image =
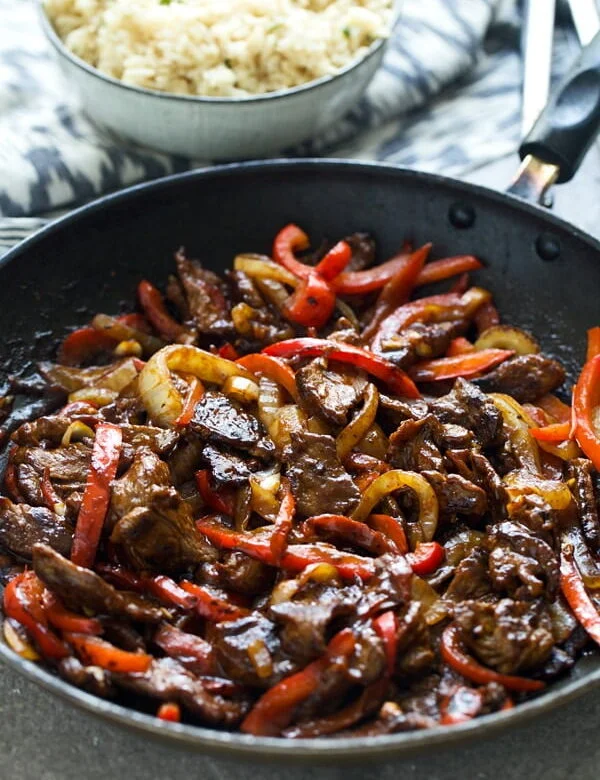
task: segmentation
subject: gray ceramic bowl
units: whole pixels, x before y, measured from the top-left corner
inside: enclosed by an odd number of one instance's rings
[[[193,158],[218,161],[255,158],[269,156],[289,146],[314,138],[331,126],[353,107],[362,95],[381,63],[387,40],[377,39],[362,58],[354,61],[337,73],[297,87],[257,96],[238,98],[215,98],[178,95],[131,86],[102,73],[70,52],[59,38],[47,16],[40,0],[39,7],[44,31],[55,50],[64,75],[77,89],[84,109],[92,120],[124,139],[165,152]],[[394,5],[393,23],[397,22],[400,4],[399,0]]]

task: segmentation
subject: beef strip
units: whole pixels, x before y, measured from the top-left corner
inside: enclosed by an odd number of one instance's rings
[[[443,460],[440,451],[434,442],[435,430],[439,431],[440,423],[431,415],[417,420],[410,419],[401,423],[395,432],[390,436],[388,453],[386,458],[394,468],[420,472],[425,471],[443,471]]]
[[[421,399],[417,400],[408,400],[390,397],[381,392],[379,395],[379,409],[383,414],[386,420],[390,422],[394,429],[404,421],[408,419],[417,420],[427,416],[428,412],[428,406],[427,402]]]
[[[504,674],[510,674],[533,669],[544,663],[549,656],[554,643],[550,618],[540,602],[526,602],[503,599],[495,604],[478,601],[465,601],[456,605],[454,609],[454,615],[466,647],[484,664]]]
[[[207,444],[203,447],[201,458],[203,465],[208,466],[215,481],[220,484],[226,484],[238,487],[246,483],[252,474],[264,466],[258,459],[244,458],[237,454],[221,450],[211,444]]]
[[[451,341],[466,332],[467,323],[462,320],[448,322],[430,323],[413,323],[396,335],[385,344],[381,353],[386,359],[405,370],[411,366],[419,360],[436,358],[445,354]]]
[[[568,477],[573,478],[575,483],[572,489],[577,503],[581,525],[586,540],[592,552],[597,554],[600,550],[600,523],[598,506],[592,478],[593,472],[592,463],[587,459],[579,458],[571,461],[568,466]]]
[[[337,618],[354,614],[361,595],[360,589],[355,586],[342,588],[308,581],[306,585],[300,588],[290,599],[271,606],[268,613],[281,628],[280,635],[283,650],[300,665],[304,665],[323,653],[326,647],[328,638],[328,629],[332,621]]]
[[[337,455],[335,441],[331,436],[306,432],[299,432],[292,437],[291,444],[285,448],[283,456],[287,466],[287,473],[297,505],[298,514],[305,517],[326,513],[349,515],[360,501],[360,492],[351,477],[341,464]]]
[[[157,623],[165,617],[165,610],[155,606],[144,599],[135,595],[117,590],[98,575],[90,570],[76,565],[45,544],[36,544],[33,549],[33,567],[35,572],[45,585],[57,595],[67,607],[81,613],[91,612],[100,615],[106,614],[121,617],[127,617],[135,621]]]
[[[220,562],[215,565],[218,580],[216,584],[222,587],[242,594],[257,595],[267,592],[272,588],[276,572],[273,568],[238,551],[224,552]]]
[[[170,429],[163,429],[148,425],[138,425],[126,423],[120,425],[122,433],[123,445],[123,452],[122,459],[131,460],[135,452],[140,448],[144,447],[161,456],[165,456],[171,453],[180,438],[180,434],[176,430]]]
[[[454,601],[459,601],[479,599],[487,596],[493,591],[488,570],[488,552],[482,549],[475,549],[464,558],[457,566],[452,579],[444,594],[444,598]]]
[[[487,496],[484,490],[458,474],[445,475],[434,471],[427,471],[422,474],[432,486],[438,500],[440,516],[444,518],[451,518],[458,514],[481,517],[487,512]]]
[[[489,535],[490,544],[494,545],[489,558],[490,576],[497,591],[504,592],[518,600],[534,599],[544,595],[551,602],[556,596],[559,583],[559,572],[557,558],[552,548],[544,541],[532,535],[527,527],[515,522],[503,522],[493,527]]]
[[[367,233],[361,232],[351,234],[344,239],[351,246],[352,254],[347,270],[353,271],[362,270],[371,266],[374,264],[376,255],[376,243],[372,236]]]
[[[189,504],[183,500],[177,490],[171,487],[153,487],[151,491],[151,497],[147,505],[134,508],[118,521],[112,531],[110,540],[122,547],[132,565],[138,570],[179,571],[192,564],[215,560],[217,556],[216,551],[197,530],[193,520]]]
[[[354,651],[349,660],[348,667],[346,674],[352,682],[364,686],[370,685],[380,678],[385,672],[387,662],[385,649],[383,641],[373,628],[371,622],[366,622],[354,627],[355,645]]]
[[[232,331],[232,324],[230,320],[229,305],[223,291],[221,279],[214,273],[202,267],[199,262],[188,259],[181,249],[175,256],[177,271],[186,300],[192,322],[200,334],[222,334]]]
[[[146,448],[140,448],[136,452],[131,465],[122,477],[113,481],[111,485],[111,495],[109,511],[106,525],[110,531],[117,522],[132,510],[139,507],[144,507],[151,503],[155,492],[156,488],[168,488],[170,484],[170,473],[167,464],[150,450]]]
[[[76,420],[81,420],[89,425],[89,419],[94,420],[93,416],[89,415],[76,415],[69,417],[58,415],[44,416],[23,424],[12,434],[11,439],[14,443],[20,446],[33,447],[38,447],[43,442],[47,442],[57,447],[61,444],[61,441],[67,429],[72,422]]]
[[[39,447],[17,447],[13,450],[11,460],[17,466],[23,464],[31,466],[41,478],[46,468],[51,479],[73,482],[85,484],[89,470],[91,457],[91,447],[82,442],[78,442],[52,449],[46,449]]]
[[[218,662],[226,675],[240,684],[254,688],[267,689],[283,678],[294,672],[298,668],[284,652],[275,625],[271,620],[256,612],[249,616],[233,621],[222,622],[211,625],[209,639],[214,646]],[[258,668],[253,659],[252,651],[260,649],[266,662]]]
[[[554,548],[558,529],[558,515],[542,497],[532,493],[530,494],[517,496],[508,504],[510,520],[525,526],[532,534],[545,541],[550,547]]]
[[[188,711],[197,716],[206,724],[231,728],[239,724],[249,707],[247,700],[229,700],[210,692],[205,682],[180,663],[172,658],[154,659],[147,673],[113,673],[113,680],[116,685],[130,691],[162,701],[175,702],[184,706]]]
[[[241,406],[223,394],[209,389],[196,406],[190,426],[200,437],[206,441],[222,444],[246,451],[257,457],[268,458],[274,454],[275,450],[273,442],[268,438],[261,423],[252,415],[244,410]]]
[[[327,358],[317,358],[296,372],[296,382],[302,403],[310,414],[315,414],[339,425],[345,425],[348,420],[348,413],[359,403],[367,384],[367,380],[364,372],[347,367],[342,367],[338,365],[333,369],[329,369]]]
[[[8,498],[0,497],[0,545],[18,557],[31,561],[34,545],[40,543],[46,544],[66,557],[70,554],[73,532],[73,528],[66,518],[43,507],[33,507],[26,504],[13,504]]]
[[[110,672],[97,666],[83,666],[78,659],[72,656],[63,659],[58,663],[57,670],[61,677],[77,687],[104,698],[111,698],[116,693],[112,682],[112,676]]]
[[[565,381],[566,373],[561,364],[540,354],[529,354],[511,358],[483,377],[473,380],[473,383],[485,392],[496,392],[508,394],[520,403],[529,402],[534,402],[540,397],[557,389]]]
[[[256,286],[252,279],[242,272],[234,270],[229,273],[234,299],[245,304],[251,308],[252,316],[247,319],[248,332],[240,335],[236,342],[241,352],[253,352],[260,351],[264,346],[293,337],[295,332],[292,326],[282,318],[281,314],[275,306],[268,305],[263,296]],[[268,283],[268,279],[262,283]]]
[[[430,407],[430,412],[441,422],[463,426],[469,429],[482,447],[492,446],[502,442],[502,433],[503,423],[501,413],[479,388],[465,379],[457,379],[451,392],[435,400]]]

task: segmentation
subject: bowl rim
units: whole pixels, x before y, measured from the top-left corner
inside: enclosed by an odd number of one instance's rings
[[[388,36],[378,38],[370,44],[365,53],[359,57],[355,57],[341,69],[335,72],[293,87],[281,89],[271,92],[254,95],[229,97],[217,96],[188,95],[150,89],[129,84],[102,72],[76,55],[68,49],[56,31],[45,9],[44,0],[36,0],[37,9],[43,31],[58,55],[86,74],[115,87],[137,94],[153,98],[183,103],[214,105],[242,105],[274,101],[320,89],[346,76],[371,59],[387,45],[399,20],[402,0],[392,0],[392,16]]]
[[[0,661],[43,688],[87,712],[138,732],[157,737],[179,746],[234,758],[276,762],[292,758],[296,761],[309,763],[358,762],[371,759],[381,760],[416,754],[427,748],[453,745],[486,736],[544,715],[600,685],[600,666],[572,677],[557,689],[552,687],[540,695],[509,710],[493,713],[456,726],[437,726],[429,729],[372,737],[334,737],[323,739],[290,740],[273,737],[258,737],[199,726],[160,721],[155,717],[85,692],[41,667],[16,655],[0,637]],[[116,205],[189,181],[253,174],[266,171],[278,173],[294,170],[333,170],[351,167],[367,176],[382,174],[423,181],[430,185],[451,185],[456,191],[504,204],[533,216],[543,216],[544,224],[556,227],[583,241],[595,252],[600,253],[600,242],[580,229],[528,202],[506,195],[481,186],[455,180],[442,175],[407,169],[387,163],[350,160],[305,158],[296,160],[280,159],[234,163],[192,170],[141,183],[96,199],[55,220],[25,239],[0,258],[0,267],[15,261],[32,247],[86,218],[100,214]]]

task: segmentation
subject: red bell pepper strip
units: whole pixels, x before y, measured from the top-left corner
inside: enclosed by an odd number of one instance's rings
[[[600,326],[597,326],[588,330],[587,335],[588,339],[587,348],[586,362],[599,355],[600,355]]]
[[[352,257],[352,250],[350,246],[347,242],[342,240],[335,245],[315,267],[315,271],[326,281],[332,281],[346,268]]]
[[[500,323],[500,317],[497,309],[491,300],[481,305],[476,312],[473,319],[478,333],[479,334],[491,327]]]
[[[545,687],[545,682],[522,677],[502,674],[481,665],[467,654],[464,649],[457,626],[451,624],[443,631],[440,648],[443,660],[452,668],[460,674],[476,683],[483,685],[492,682],[498,683],[510,690],[528,692],[539,691]]]
[[[585,586],[574,559],[573,546],[564,540],[561,545],[560,576],[561,589],[565,598],[579,622],[591,638],[600,646],[600,614],[587,592]]]
[[[329,514],[324,514],[308,518],[303,524],[302,529],[309,535],[313,533],[322,534],[343,540],[345,544],[361,547],[378,557],[388,552],[398,554],[399,550],[394,541],[388,536],[369,527],[365,523],[353,520],[345,516]]]
[[[14,463],[9,463],[6,468],[4,476],[4,481],[5,487],[11,499],[17,503],[25,503],[19,488],[16,475],[16,469]]]
[[[147,280],[141,280],[138,286],[138,297],[141,306],[147,319],[159,334],[163,338],[168,341],[177,341],[186,331],[183,325],[174,320],[168,312],[165,305],[163,297],[159,290]]]
[[[283,387],[290,395],[294,400],[298,400],[298,392],[294,373],[292,369],[282,360],[263,353],[253,353],[237,359],[236,362],[249,371],[254,374],[261,374],[265,376]]]
[[[592,462],[596,470],[600,470],[600,434],[594,421],[594,417],[600,404],[600,354],[586,363],[573,391],[574,436],[583,451]]]
[[[409,260],[412,251],[408,248],[403,248],[399,253],[386,262],[368,269],[360,271],[344,271],[332,281],[332,286],[337,295],[361,295],[381,289],[402,270]]]
[[[205,587],[184,580],[179,583],[182,589],[196,598],[196,611],[202,617],[215,623],[236,620],[249,614],[248,610],[233,604]]]
[[[296,508],[296,502],[288,479],[284,476],[281,487],[283,495],[277,516],[275,520],[274,526],[270,541],[271,550],[276,564],[279,565],[287,546],[289,535],[292,529],[293,520]]]
[[[388,315],[380,324],[371,341],[371,350],[381,353],[384,343],[414,322],[426,322],[435,317],[439,317],[441,313],[447,311],[450,319],[457,318],[463,314],[462,303],[462,296],[455,293],[446,293],[438,295],[425,297],[402,305]]]
[[[223,490],[217,492],[210,484],[210,470],[200,470],[195,473],[195,477],[198,489],[202,498],[209,507],[217,512],[232,516],[234,512],[234,501],[232,496]]]
[[[409,299],[431,247],[430,243],[410,254],[401,269],[386,284],[381,291],[375,305],[375,310],[367,326],[362,333],[362,341],[367,344],[376,333],[382,321],[399,306],[405,304]]]
[[[100,635],[103,631],[102,623],[95,618],[88,618],[68,610],[64,606],[58,598],[46,589],[43,596],[43,604],[47,621],[55,628],[63,631],[94,635]]]
[[[419,286],[444,280],[456,275],[463,273],[477,270],[482,268],[483,264],[475,257],[471,255],[460,255],[430,262],[425,265],[419,275],[417,281],[417,286]]]
[[[165,575],[149,576],[136,574],[118,565],[106,563],[99,563],[95,570],[109,582],[119,588],[130,590],[140,593],[149,593],[162,602],[170,606],[175,606],[185,610],[191,610],[195,609],[197,602],[196,598],[185,591],[173,580]]]
[[[338,343],[324,339],[298,338],[272,344],[264,349],[263,353],[279,357],[315,357],[321,355],[325,355],[332,360],[353,365],[362,369],[386,383],[397,395],[401,395],[411,398],[419,398],[420,394],[415,384],[406,373],[389,361],[365,349],[349,344]]]
[[[97,354],[105,351],[109,352],[113,350],[116,343],[114,339],[90,326],[86,326],[78,329],[67,335],[59,347],[57,355],[57,363],[68,366],[76,366],[86,361],[92,360]]]
[[[308,327],[321,328],[328,322],[335,308],[335,294],[328,283],[314,270],[308,276],[301,280],[297,288],[285,302],[282,308],[282,312],[286,318],[295,323]]]
[[[41,490],[42,496],[47,507],[54,512],[56,505],[62,503],[60,498],[56,493],[50,479],[49,469],[47,466],[43,472],[41,483]]]
[[[297,260],[295,256],[295,251],[301,251],[306,249],[311,245],[307,234],[294,224],[289,224],[280,231],[275,238],[273,246],[273,256],[274,260],[300,279],[306,279],[310,273],[315,269]]]
[[[214,650],[211,644],[199,636],[185,632],[168,623],[163,623],[153,637],[153,642],[170,657],[183,658],[189,661],[193,661],[199,674],[212,674],[215,670]]]
[[[122,431],[118,426],[107,423],[99,423],[96,429],[96,434],[92,452],[90,468],[74,534],[71,555],[71,562],[90,569],[93,565],[110,499],[110,483],[115,478],[122,446]]]
[[[464,337],[457,337],[451,341],[446,354],[447,357],[453,357],[473,353],[475,349],[474,345]]]
[[[388,537],[393,541],[400,553],[405,554],[409,551],[408,541],[404,530],[399,520],[389,515],[383,514],[371,514],[367,520],[368,525]]]
[[[445,697],[440,706],[440,712],[441,716],[440,721],[440,725],[456,725],[471,720],[481,711],[483,704],[483,696],[479,690],[460,685],[450,696]]]
[[[391,611],[387,611],[372,620],[372,624],[375,631],[380,637],[384,643],[387,662],[387,671],[390,676],[393,673],[397,654],[398,641],[397,628],[398,630],[396,615]]]
[[[530,433],[536,440],[548,442],[561,442],[567,440],[569,437],[571,425],[568,421],[561,423],[556,423],[536,428],[531,428]]]
[[[300,671],[282,680],[261,696],[240,726],[242,732],[260,736],[278,736],[284,728],[292,722],[296,708],[314,692],[325,678],[329,667],[349,657],[354,650],[355,640],[350,629],[343,629],[331,639],[323,656],[310,664]]]
[[[463,273],[453,283],[447,291],[451,293],[463,294],[469,288],[470,284],[470,278],[468,273]]]
[[[510,350],[492,349],[484,349],[469,354],[424,361],[412,367],[409,371],[410,375],[415,381],[428,382],[439,381],[461,377],[471,377],[494,367],[512,356],[514,352]]]
[[[200,380],[196,377],[192,377],[190,380],[188,392],[183,405],[182,411],[175,421],[175,424],[179,426],[185,426],[189,424],[194,414],[195,408],[197,404],[204,394],[204,386]]]
[[[152,335],[152,329],[146,318],[140,313],[133,312],[118,316],[116,319],[129,327],[139,331],[148,335]]]
[[[63,641],[57,637],[48,626],[46,614],[42,601],[44,586],[33,571],[25,571],[13,577],[4,589],[3,604],[5,616],[12,618],[22,625],[29,633],[44,656],[51,659],[61,659],[70,655],[69,649]]]
[[[348,579],[358,578],[365,580],[370,578],[375,573],[372,559],[341,552],[333,547],[317,544],[294,544],[288,546],[279,564],[282,569],[293,572],[300,572],[309,565],[317,563],[329,563],[337,569],[341,577]],[[232,531],[202,519],[196,522],[197,529],[217,546],[224,549],[238,550],[269,565],[276,565],[270,546],[270,539],[253,534]]]
[[[434,572],[441,564],[445,556],[445,551],[442,545],[437,542],[426,542],[424,543],[418,542],[414,552],[408,553],[407,559],[414,573],[420,576],[424,576]]]
[[[181,710],[179,704],[172,702],[165,702],[159,706],[157,713],[158,718],[165,721],[179,723],[181,720]]]
[[[85,665],[98,666],[113,672],[126,673],[142,673],[147,671],[153,659],[150,654],[126,651],[116,647],[108,642],[97,637],[66,631],[64,635],[67,642],[72,645],[79,657]]]
[[[216,351],[219,356],[231,361],[237,361],[240,357],[239,353],[231,343],[227,342]]]

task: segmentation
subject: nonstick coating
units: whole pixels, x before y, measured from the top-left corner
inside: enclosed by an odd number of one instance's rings
[[[436,176],[385,166],[346,162],[302,160],[234,165],[170,177],[109,196],[77,211],[28,239],[0,260],[0,329],[5,335],[1,348],[3,378],[42,357],[49,357],[66,328],[87,322],[95,312],[113,313],[134,300],[136,285],[142,276],[162,285],[173,266],[172,253],[180,246],[218,272],[230,267],[233,256],[243,251],[268,252],[275,232],[291,220],[305,228],[317,244],[323,236],[336,239],[358,230],[371,232],[378,241],[380,261],[387,258],[409,237],[417,245],[432,240],[435,257],[461,253],[477,254],[487,265],[474,279],[491,290],[505,321],[533,331],[545,351],[563,361],[573,379],[585,355],[585,330],[600,322],[600,243],[535,206],[487,190]],[[16,669],[63,698],[111,720],[203,750],[250,757],[319,761],[391,756],[481,734],[551,709],[600,680],[600,656],[593,652],[580,660],[570,676],[527,704],[459,726],[376,738],[311,740],[296,742],[247,736],[160,722],[155,718],[94,697],[68,685],[40,667],[19,659],[0,641],[0,657]]]

